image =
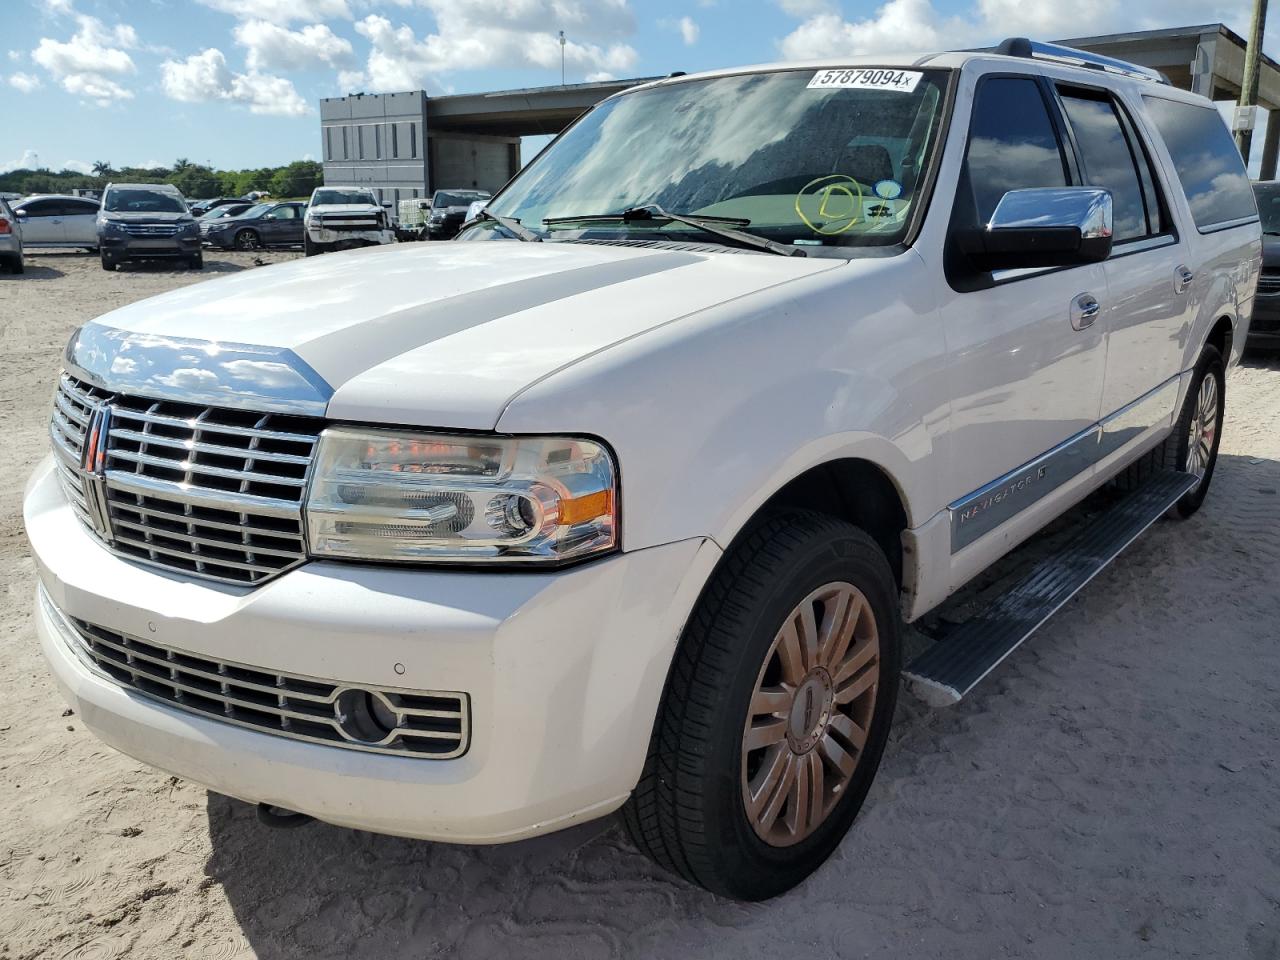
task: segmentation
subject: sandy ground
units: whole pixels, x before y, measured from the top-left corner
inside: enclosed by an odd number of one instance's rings
[[[34,573],[19,520],[23,480],[46,448],[45,423],[60,350],[74,326],[112,307],[182,284],[253,266],[252,255],[213,255],[204,274],[146,268],[106,276],[92,257],[36,254],[24,278],[0,277],[0,441],[5,471],[0,490],[0,641],[0,810],[0,958],[399,958],[816,957],[1211,957],[1272,960],[1280,953],[1280,363],[1253,359],[1232,376],[1222,457],[1209,501],[1193,521],[1159,523],[957,709],[931,712],[904,696],[894,736],[866,808],[835,858],[799,889],[769,904],[746,906],[721,901],[666,876],[633,851],[610,821],[509,847],[467,848],[401,840],[319,825],[288,833],[263,828],[248,807],[140,765],[102,746],[65,713],[42,664],[29,618]]]

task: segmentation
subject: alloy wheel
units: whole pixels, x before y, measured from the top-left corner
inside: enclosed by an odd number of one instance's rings
[[[251,230],[245,230],[236,236],[235,241],[236,247],[241,250],[255,250],[261,248],[261,242],[257,233]]]
[[[1218,387],[1216,378],[1207,374],[1202,380],[1190,423],[1185,470],[1198,478],[1203,478],[1210,462],[1219,425]]]
[[[787,847],[808,838],[827,818],[844,795],[859,762],[874,714],[880,668],[880,642],[875,616],[864,594],[850,583],[836,582],[815,589],[791,611],[776,635],[756,681],[743,734],[741,753],[741,790],[746,815],[758,837],[772,846]]]

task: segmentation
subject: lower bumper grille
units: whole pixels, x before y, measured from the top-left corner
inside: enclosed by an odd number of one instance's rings
[[[296,675],[282,674],[246,665],[204,657],[109,630],[61,614],[41,590],[41,598],[49,615],[62,625],[68,644],[88,667],[127,689],[178,709],[279,736],[361,751],[446,760],[464,754],[469,744],[469,699],[466,693],[361,687]]]

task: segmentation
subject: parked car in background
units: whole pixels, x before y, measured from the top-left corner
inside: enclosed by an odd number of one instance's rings
[[[432,195],[430,210],[427,216],[424,231],[427,240],[443,240],[452,239],[470,218],[468,214],[469,210],[474,204],[487,202],[492,195],[484,191],[470,190],[438,190]]]
[[[1250,327],[1248,345],[1255,348],[1280,349],[1280,181],[1256,182],[1253,187],[1261,221],[1263,237],[1263,262],[1253,309],[1253,320]]]
[[[114,270],[119,263],[142,259],[180,259],[193,269],[201,269],[203,265],[199,225],[189,211],[179,189],[167,184],[112,184],[106,186],[97,225],[101,263],[104,270]]]
[[[297,246],[303,242],[306,203],[288,201],[255,204],[238,215],[200,223],[200,230],[205,243],[225,249],[251,250],[274,246]]]
[[[255,201],[247,197],[222,197],[192,201],[187,205],[194,216],[199,217],[223,206],[240,205],[251,206]]]
[[[391,243],[396,239],[389,211],[380,203],[372,189],[354,186],[326,186],[317,188],[312,194],[305,218],[304,245],[305,254],[309,256],[334,250]]]
[[[241,203],[219,206],[197,216],[197,220],[201,223],[202,229],[213,221],[241,215],[255,205],[246,201]]]
[[[4,199],[0,198],[0,268],[8,269],[12,274],[20,274],[24,272],[23,248],[23,239],[21,229],[12,210]]]
[[[32,195],[17,201],[10,206],[22,228],[24,245],[28,247],[80,247],[92,252],[98,249],[97,219],[100,207],[99,201],[68,195]]]
[[[957,703],[1159,517],[1195,515],[1214,479],[1230,369],[1241,359],[1262,255],[1258,213],[1241,157],[1215,105],[1138,66],[1016,37],[991,50],[736,68],[645,83],[599,102],[523,169],[458,241],[282,264],[131,303],[83,326],[68,343],[49,425],[52,449],[27,486],[23,513],[39,582],[33,613],[42,652],[81,725],[132,757],[258,807],[263,821],[296,825],[308,816],[355,828],[456,843],[510,842],[619,812],[631,841],[658,864],[721,895],[757,901],[795,887],[839,847],[874,783],[903,677],[930,704]],[[939,636],[906,638],[904,629],[1105,485],[1116,488],[989,607]],[[1225,595],[1151,654],[1153,671],[1181,670],[1193,728],[1208,620]],[[1116,665],[1103,641],[1032,679],[1061,685],[1060,703],[1087,707],[1091,677]],[[1231,535],[1231,510],[1200,516],[1189,539]],[[1127,769],[1117,778],[1115,804],[1152,806]],[[301,849],[300,880],[325,869],[323,839]],[[1070,749],[1107,753],[1114,743],[1067,726]],[[983,829],[1022,829],[1002,805]],[[1040,802],[1009,783],[1009,809]],[[811,888],[805,898],[845,899],[848,891]]]

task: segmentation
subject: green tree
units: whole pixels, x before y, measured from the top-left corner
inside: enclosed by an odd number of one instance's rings
[[[92,165],[92,172],[94,176],[105,178],[112,176],[115,172],[112,167],[110,161],[94,161]]]

